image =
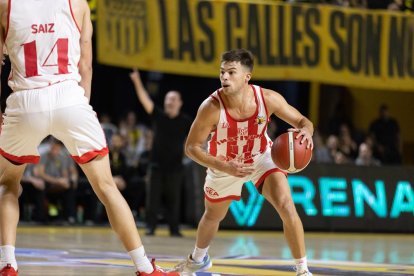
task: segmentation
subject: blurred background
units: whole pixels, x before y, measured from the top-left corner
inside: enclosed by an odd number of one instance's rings
[[[132,68],[139,68],[145,86],[155,103],[162,106],[165,94],[172,89],[181,92],[184,105],[181,110],[193,119],[201,102],[220,86],[219,77],[220,56],[223,51],[233,48],[247,48],[255,54],[256,62],[251,83],[280,92],[288,102],[313,121],[315,127],[313,160],[305,171],[289,176],[293,196],[306,230],[325,231],[396,232],[414,233],[414,134],[412,121],[414,106],[414,20],[412,0],[369,0],[295,1],[259,0],[255,1],[149,0],[90,0],[94,29],[94,70],[91,103],[101,122],[111,151],[121,153],[124,157],[122,161],[112,160],[111,166],[115,176],[124,179],[119,186],[132,209],[138,224],[145,224],[145,211],[148,157],[152,144],[151,120],[139,102],[129,75]],[[43,160],[40,165],[29,166],[23,180],[24,193],[21,200],[22,222],[30,224],[103,225],[108,223],[103,208],[92,192],[86,179],[67,154],[59,142],[48,137],[39,148]],[[231,229],[282,229],[281,221],[274,217],[273,210],[247,182],[242,201],[234,203],[221,228]],[[185,179],[182,192],[180,224],[195,227],[203,211],[203,189],[205,169],[185,158]],[[51,191],[45,189],[44,174],[67,178],[71,185],[65,190]],[[269,124],[268,134],[273,139],[290,127],[274,117]],[[7,78],[10,67],[7,59],[3,68],[1,101],[3,110],[10,91],[7,85]],[[166,210],[159,213],[159,223],[165,222]]]

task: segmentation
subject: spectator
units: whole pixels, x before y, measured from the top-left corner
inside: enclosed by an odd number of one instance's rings
[[[350,128],[347,124],[343,123],[340,127],[339,132],[339,150],[344,154],[346,158],[350,160],[354,160],[356,157],[358,153],[358,148],[357,143],[353,140]]]
[[[62,218],[71,224],[75,223],[76,211],[75,191],[77,186],[77,172],[73,161],[67,153],[63,151],[63,146],[59,140],[52,140],[49,152],[41,156],[41,161],[37,168],[40,177],[45,181],[46,195],[49,203],[53,202],[59,205],[63,205],[60,211],[64,214]]]
[[[313,153],[313,161],[319,163],[332,163],[333,159],[331,155],[327,146],[325,145],[323,140],[319,132],[320,131],[315,131],[313,137],[314,146]]]
[[[378,145],[381,163],[386,164],[401,164],[401,155],[402,149],[400,137],[400,128],[398,123],[395,119],[390,116],[387,104],[382,104],[379,109],[379,118],[375,119],[370,125],[369,130]]]
[[[133,82],[138,98],[145,110],[152,118],[154,138],[150,158],[150,180],[148,184],[147,199],[147,228],[146,235],[154,235],[157,223],[157,218],[162,197],[165,196],[165,202],[168,213],[166,217],[168,221],[170,229],[170,235],[179,237],[183,235],[179,232],[180,198],[181,190],[184,179],[184,168],[182,163],[184,151],[184,143],[191,124],[191,119],[186,115],[181,113],[182,101],[181,94],[177,91],[169,91],[164,98],[164,110],[154,104],[143,85],[138,71],[134,70],[130,75]]]
[[[119,189],[122,193],[129,205],[134,214],[137,214],[139,201],[142,200],[145,188],[145,183],[143,179],[135,176],[137,173],[135,167],[132,171],[128,166],[126,157],[124,153],[125,142],[123,137],[119,134],[113,134],[112,139],[110,153],[110,162],[111,168],[113,175],[114,181]]]
[[[330,160],[331,158],[332,162],[334,162],[337,152],[339,152],[339,141],[337,136],[332,134],[328,136],[326,144],[330,156]]]
[[[28,211],[23,212],[23,219],[27,219],[31,221],[34,221],[43,223],[47,222],[47,215],[45,203],[45,183],[43,179],[38,176],[37,168],[32,163],[26,166],[23,176],[22,175],[21,184],[23,188],[22,194],[19,200],[20,208],[22,210],[27,210],[30,203],[34,205],[33,211]]]
[[[118,132],[118,128],[112,123],[111,118],[108,114],[102,114],[100,117],[100,123],[102,128],[105,135],[106,140],[108,145],[112,144],[111,143],[111,141],[112,135]]]
[[[135,112],[129,111],[126,115],[119,129],[120,134],[126,139],[126,149],[125,153],[126,161],[129,167],[134,167],[135,169],[138,165],[139,159],[140,154],[143,152],[145,143],[144,138],[144,134],[146,127],[137,123],[136,116]]]
[[[358,156],[355,161],[355,164],[359,166],[378,166],[380,165],[380,161],[374,158],[372,154],[372,150],[368,144],[364,143],[362,143],[359,147],[359,152]]]

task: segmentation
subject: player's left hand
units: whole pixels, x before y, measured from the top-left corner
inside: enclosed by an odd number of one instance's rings
[[[300,143],[302,144],[306,142],[307,142],[307,148],[311,148],[309,149],[313,150],[313,142],[312,135],[309,130],[305,127],[306,128],[289,128],[288,131],[295,132],[298,134],[295,137],[295,139],[301,139]]]

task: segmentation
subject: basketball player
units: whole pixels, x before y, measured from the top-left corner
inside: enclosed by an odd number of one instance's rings
[[[106,208],[110,223],[130,255],[137,269],[137,275],[179,275],[175,273],[162,273],[146,256],[130,210],[113,181],[109,165],[107,148],[104,135],[94,112],[89,104],[91,89],[92,67],[92,48],[91,44],[92,28],[89,8],[86,0],[0,0],[1,27],[0,49],[6,49],[11,61],[12,71],[8,82],[13,92],[8,98],[0,138],[0,231],[1,243],[0,276],[18,275],[18,269],[15,256],[16,229],[19,218],[18,200],[21,177],[27,163],[35,163],[39,161],[38,145],[49,133],[63,142],[74,159],[82,168],[97,195]]]
[[[205,270],[213,266],[207,252],[210,244],[218,229],[220,221],[225,217],[231,201],[240,199],[243,183],[251,180],[262,194],[273,206],[279,214],[283,221],[285,236],[296,264],[296,275],[312,275],[307,268],[303,227],[294,205],[285,173],[278,169],[272,161],[270,154],[271,142],[266,133],[267,124],[270,120],[269,115],[274,114],[294,127],[289,130],[297,132],[296,139],[300,139],[302,143],[307,143],[308,148],[313,148],[313,124],[297,110],[286,102],[282,96],[274,91],[249,84],[252,75],[253,63],[253,56],[249,51],[242,49],[225,52],[222,56],[220,79],[222,87],[216,91],[202,103],[190,130],[185,146],[187,155],[200,164],[208,168],[204,187],[205,197],[205,212],[198,226],[196,242],[194,250],[187,259],[176,266],[173,271],[188,273]],[[211,134],[207,151],[203,147],[208,138]]]

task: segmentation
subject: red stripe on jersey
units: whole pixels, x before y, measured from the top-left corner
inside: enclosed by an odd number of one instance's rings
[[[213,156],[217,156],[217,130],[216,128],[213,132],[213,134],[209,142],[209,154]]]
[[[263,90],[260,86],[260,91],[259,91],[263,105],[265,109],[266,115],[266,125],[264,129],[263,127],[263,132],[261,133],[260,150],[261,153],[265,152],[265,151],[268,146],[268,140],[266,136],[267,128],[270,118],[265,100],[265,98],[263,94]]]
[[[226,111],[226,117],[229,124],[229,126],[227,129],[227,148],[226,157],[230,159],[232,159],[237,156],[238,152],[237,139],[238,141],[238,126],[237,122],[230,117]]]
[[[252,153],[253,148],[255,143],[256,137],[258,133],[258,119],[256,118],[252,119],[251,118],[248,122],[248,137],[247,142],[243,151],[243,152],[247,152]],[[253,163],[253,159],[251,159],[246,162],[247,163]]]

